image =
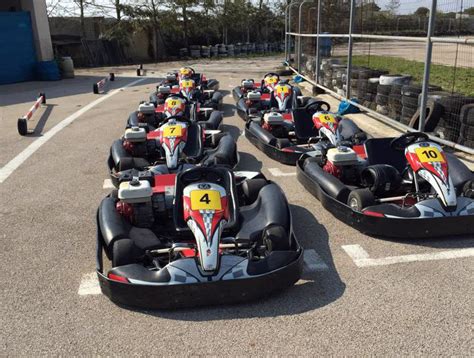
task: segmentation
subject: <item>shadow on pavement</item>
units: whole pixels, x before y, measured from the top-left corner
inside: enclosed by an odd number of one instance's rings
[[[329,238],[326,229],[315,218],[311,212],[301,206],[291,205],[295,233],[301,245],[307,250],[314,249],[327,265],[329,269],[325,271],[319,271],[308,273],[304,273],[302,278],[293,286],[284,291],[270,297],[247,303],[232,305],[222,305],[210,307],[204,307],[193,309],[185,309],[173,311],[146,311],[131,309],[137,312],[168,319],[188,321],[201,321],[224,320],[260,317],[273,317],[300,314],[323,307],[335,301],[342,296],[345,290],[345,285],[341,280],[334,265],[328,242]]]
[[[237,141],[241,133],[239,128],[236,126],[228,124],[221,124],[220,129],[224,132],[228,132],[237,143]]]
[[[239,152],[240,159],[239,163],[235,169],[237,171],[261,171],[262,167],[262,162],[257,159],[256,157],[251,154],[244,152]]]
[[[37,137],[42,136],[42,133],[48,119],[53,109],[56,105],[49,104],[45,104],[46,108],[39,119],[38,120],[33,130],[32,128],[32,132],[28,134],[28,136],[33,137]]]
[[[234,113],[236,106],[232,104],[227,103],[223,103],[222,106],[222,110],[224,118],[225,117],[231,117],[235,114]]]
[[[56,98],[71,96],[82,94],[93,94],[93,84],[104,78],[99,76],[82,75],[78,75],[73,79],[65,79],[58,81],[35,81],[4,85],[0,86],[0,106],[12,105],[27,102],[33,104],[40,92],[46,93],[47,102]],[[116,75],[115,81],[109,82],[105,94],[114,89],[119,88],[139,79],[145,77],[123,77]],[[158,78],[147,78],[131,87],[156,83],[161,80]],[[95,96],[100,99],[100,94]]]

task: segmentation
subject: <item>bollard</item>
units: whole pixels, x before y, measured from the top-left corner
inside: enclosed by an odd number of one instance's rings
[[[23,116],[19,118],[18,117],[17,125],[18,133],[23,136],[27,134],[28,130],[27,121],[31,119],[33,115],[39,106],[43,104],[43,105],[46,104],[46,97],[45,93],[39,93],[37,100],[35,102],[28,112]]]

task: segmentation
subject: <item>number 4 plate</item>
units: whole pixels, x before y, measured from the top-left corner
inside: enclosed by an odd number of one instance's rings
[[[441,154],[438,148],[434,147],[419,147],[414,149],[417,156],[422,163],[431,162],[445,162],[444,158]]]
[[[190,193],[191,210],[221,210],[222,208],[221,201],[221,197],[219,191],[215,190],[195,190]]]

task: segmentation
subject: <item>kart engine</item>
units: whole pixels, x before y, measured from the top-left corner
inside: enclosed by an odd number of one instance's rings
[[[138,227],[144,228],[148,228],[152,227],[155,221],[159,221],[160,218],[164,218],[167,214],[165,202],[165,198],[163,193],[158,194],[153,192],[153,191],[148,180],[139,180],[138,177],[134,177],[131,181],[123,182],[119,185],[118,196],[119,200],[116,205],[116,210],[132,224]]]
[[[145,129],[141,127],[135,127],[126,129],[124,136],[123,145],[124,149],[128,152],[134,156],[145,156],[153,149],[149,146],[156,144],[153,142],[147,141],[147,134]]]
[[[287,138],[289,130],[286,127],[286,123],[283,118],[282,114],[277,112],[270,112],[264,114],[263,119],[262,128],[272,133],[275,137],[280,138]]]
[[[365,166],[365,161],[359,160],[359,159],[355,151],[351,148],[343,146],[338,146],[340,147],[328,149],[326,155],[326,162],[323,167],[323,170],[339,179],[344,183],[349,184],[354,184],[359,183],[360,173]]]

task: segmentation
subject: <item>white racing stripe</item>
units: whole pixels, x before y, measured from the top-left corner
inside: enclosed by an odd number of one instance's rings
[[[296,172],[287,173],[283,172],[278,168],[270,168],[268,169],[270,173],[270,174],[276,177],[292,176],[296,176]]]
[[[381,266],[413,262],[429,261],[453,259],[461,258],[474,257],[474,248],[457,249],[453,250],[441,251],[430,253],[405,255],[397,256],[392,256],[380,258],[370,258],[369,254],[359,245],[344,245],[342,247],[358,267],[364,267]]]
[[[87,295],[97,295],[101,294],[101,291],[97,275],[94,271],[93,273],[84,274],[81,280],[81,282],[78,290],[78,294],[82,296]]]
[[[329,270],[329,268],[327,264],[323,261],[316,251],[312,249],[309,249],[304,251],[304,271],[307,272],[325,271]]]
[[[146,80],[148,78],[140,78],[120,88],[114,90],[109,93],[104,95],[80,109],[60,122],[29,145],[20,153],[0,169],[0,183],[2,183],[23,163],[43,145],[55,135],[82,115],[97,105],[123,90],[124,89]]]

